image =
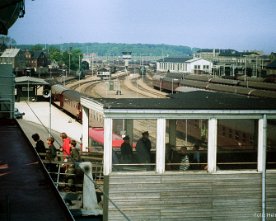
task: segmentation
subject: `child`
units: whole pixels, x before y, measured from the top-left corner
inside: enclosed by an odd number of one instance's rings
[[[55,144],[53,144],[55,140],[54,139],[53,137],[48,137],[50,138],[47,138],[48,151],[47,152],[47,157],[50,162],[54,160],[55,160],[55,159],[57,156],[57,150],[54,145]]]
[[[77,142],[75,140],[71,140],[70,144],[71,152],[71,158],[73,162],[77,162],[80,161],[80,155],[79,151],[76,146]]]
[[[70,141],[71,141],[69,137],[68,137],[66,133],[61,133],[60,136],[62,140],[62,145],[60,149],[60,151],[64,152],[63,153],[63,157],[65,161],[67,161],[67,157],[70,156],[71,152],[70,145]]]

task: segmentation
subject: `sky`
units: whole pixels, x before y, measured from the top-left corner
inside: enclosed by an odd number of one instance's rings
[[[25,0],[25,9],[26,13],[23,18],[19,18],[9,31],[9,36],[19,44],[42,44],[99,42],[100,43],[127,43],[160,44],[180,45],[199,48],[209,48],[232,49],[243,51],[260,50],[267,54],[276,51],[276,0],[33,0]]]

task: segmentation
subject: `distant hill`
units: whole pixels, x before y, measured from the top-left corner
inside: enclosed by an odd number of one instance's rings
[[[181,56],[191,56],[194,51],[199,49],[187,47],[189,46],[181,46],[161,44],[135,44],[113,43],[62,43],[64,44],[38,45],[18,45],[16,46],[22,49],[30,49],[35,46],[39,46],[42,48],[46,48],[55,47],[63,51],[69,50],[70,46],[75,49],[80,49],[84,53],[95,53],[99,56],[120,56],[123,51],[131,51],[133,56],[141,56],[139,55],[148,56],[174,56],[172,57]]]

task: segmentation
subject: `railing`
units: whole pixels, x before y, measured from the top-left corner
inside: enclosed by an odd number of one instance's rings
[[[82,191],[83,181],[83,172],[78,166],[78,162],[70,162],[72,161],[64,162],[62,153],[58,153],[56,159],[54,160],[42,159],[42,163],[43,162],[57,189],[66,191],[71,190],[75,191],[78,190]],[[102,157],[90,155],[83,155],[80,162],[87,161],[92,162],[92,169],[93,179],[97,186],[103,186],[103,168]],[[45,158],[47,154],[43,153],[39,153],[39,157]]]

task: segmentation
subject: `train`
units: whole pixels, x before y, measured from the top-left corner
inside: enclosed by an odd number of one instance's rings
[[[168,73],[166,75],[162,75],[158,74],[153,77],[153,87],[156,89],[172,93],[180,92],[184,92],[185,88],[197,88],[203,90],[215,91],[222,92],[233,93],[242,95],[259,97],[268,98],[276,98],[276,84],[262,81],[257,81],[257,79],[244,77],[237,79],[229,79],[217,77],[210,75],[183,74]]]
[[[69,89],[64,86],[60,84],[53,84],[51,87],[51,100],[52,104],[65,112],[70,116],[82,124],[82,110],[81,106],[80,101],[81,96],[85,96],[85,95],[75,90]],[[103,145],[104,142],[103,137],[104,137],[103,132],[103,120],[102,116],[101,116],[96,113],[89,111],[89,137],[92,138],[94,145]],[[113,135],[113,148],[119,148],[123,141],[121,136],[115,133]]]

